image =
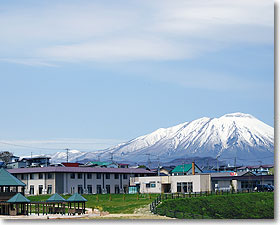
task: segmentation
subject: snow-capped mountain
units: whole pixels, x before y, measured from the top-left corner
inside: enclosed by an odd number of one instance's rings
[[[269,126],[251,115],[242,113],[231,113],[218,118],[210,118],[204,117],[190,122],[186,122],[169,128],[161,128],[147,135],[141,136],[127,142],[98,152],[99,155],[102,151],[101,159],[110,159],[112,152],[115,160],[119,161],[134,162],[147,161],[150,156],[151,161],[159,160],[162,162],[169,162],[173,160],[183,158],[187,159],[191,157],[209,157],[214,158],[218,157],[220,160],[228,162],[232,164],[236,156],[237,164],[260,164],[273,163],[274,157],[274,128]],[[83,152],[75,151],[70,153],[69,158],[70,161],[77,161],[97,159],[97,152]],[[52,156],[53,161],[65,161],[66,157],[66,152],[60,153],[59,152]]]
[[[238,163],[254,164],[265,163],[273,163],[274,157],[274,129],[251,115],[242,113],[231,113],[218,118],[210,118],[204,117],[190,122],[186,122],[169,128],[161,128],[151,133],[134,139],[128,142],[120,144],[107,150],[114,154],[114,158],[118,159],[134,161],[143,160],[147,160],[149,153],[151,158],[155,158],[159,157],[160,161],[170,161],[174,159],[192,157],[211,157],[216,158],[217,156],[222,160],[228,161],[232,163],[236,156]]]

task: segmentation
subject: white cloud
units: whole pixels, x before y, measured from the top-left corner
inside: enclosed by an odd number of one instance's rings
[[[1,30],[0,41],[1,57],[10,62],[47,66],[59,61],[69,62],[108,61],[163,60],[187,59],[205,54],[212,51],[219,51],[226,47],[242,43],[251,44],[273,44],[273,2],[265,0],[258,1],[246,0],[213,0],[209,1],[201,0],[188,0],[162,1],[122,1],[117,4],[107,4],[103,2],[95,3],[91,1],[55,3],[48,5],[41,5],[18,7],[2,7],[0,14],[0,24]]]

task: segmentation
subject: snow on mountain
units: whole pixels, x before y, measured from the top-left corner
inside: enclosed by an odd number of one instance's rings
[[[205,117],[189,122],[184,123],[168,128],[161,128],[147,135],[141,136],[125,143],[120,144],[114,147],[107,149],[108,152],[112,152],[115,158],[121,160],[128,160],[132,161],[147,160],[149,153],[153,157],[159,157],[161,161],[169,161],[177,158],[186,157],[218,157],[232,162],[236,156],[238,162],[250,164],[262,161],[261,163],[269,163],[273,162],[274,148],[274,129],[251,115],[242,113],[231,113],[218,118],[209,118]]]
[[[158,159],[162,162],[168,162],[176,159],[192,157],[210,157],[214,158],[219,157],[218,159],[233,163],[235,156],[238,164],[246,164],[273,163],[274,157],[274,128],[269,126],[251,115],[242,113],[232,113],[216,118],[212,118],[204,117],[190,122],[186,122],[169,128],[161,128],[149,134],[141,136],[127,142],[119,144],[113,147],[98,152],[82,152],[75,150],[71,150],[69,156],[69,161],[80,161],[97,159],[99,153],[103,160],[110,159],[112,152],[115,160],[131,162],[147,161],[149,154],[152,161]],[[66,161],[66,152],[58,152],[52,156],[52,161],[57,162]]]

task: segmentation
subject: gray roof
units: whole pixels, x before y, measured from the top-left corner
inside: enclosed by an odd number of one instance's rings
[[[210,177],[230,177],[234,176],[231,174],[234,172],[220,172],[216,173],[208,173],[212,176]],[[236,172],[237,176],[242,176],[247,173],[249,172],[246,171],[242,171],[244,172]]]
[[[136,174],[134,173],[141,174],[154,174],[154,173],[145,169],[139,168],[140,169],[132,168],[109,168],[89,167],[36,167],[32,168],[18,168],[6,170],[9,172],[13,174],[24,173],[35,173],[54,172],[66,172],[73,173],[71,172],[81,173],[85,172],[86,173],[124,173],[131,174],[129,173]]]

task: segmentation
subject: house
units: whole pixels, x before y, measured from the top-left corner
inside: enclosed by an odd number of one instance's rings
[[[38,156],[34,157],[28,158],[23,158],[19,161],[21,161],[26,163],[26,167],[46,167],[50,165],[50,161],[51,157],[43,156]]]
[[[92,162],[89,162],[82,166],[89,167],[96,167],[111,168],[118,168],[118,164],[117,163],[109,162],[94,161],[90,161]]]
[[[171,172],[172,175],[175,176],[183,175],[198,174],[203,173],[201,169],[193,162],[191,163],[193,164],[185,164],[176,166]]]
[[[174,167],[176,166],[164,166],[160,168],[160,173],[168,175],[171,175],[171,171],[176,168]]]
[[[238,172],[251,172],[257,175],[267,175],[271,173],[270,171],[274,168],[274,165],[259,165],[257,166],[243,166],[237,169]]]
[[[12,174],[26,184],[25,194],[29,195],[52,194],[56,193],[61,194],[68,194],[78,193],[82,194],[109,193],[127,193],[128,191],[130,177],[134,177],[154,175],[154,173],[144,169],[122,168],[85,167],[35,167],[33,168],[20,168],[7,170]]]

